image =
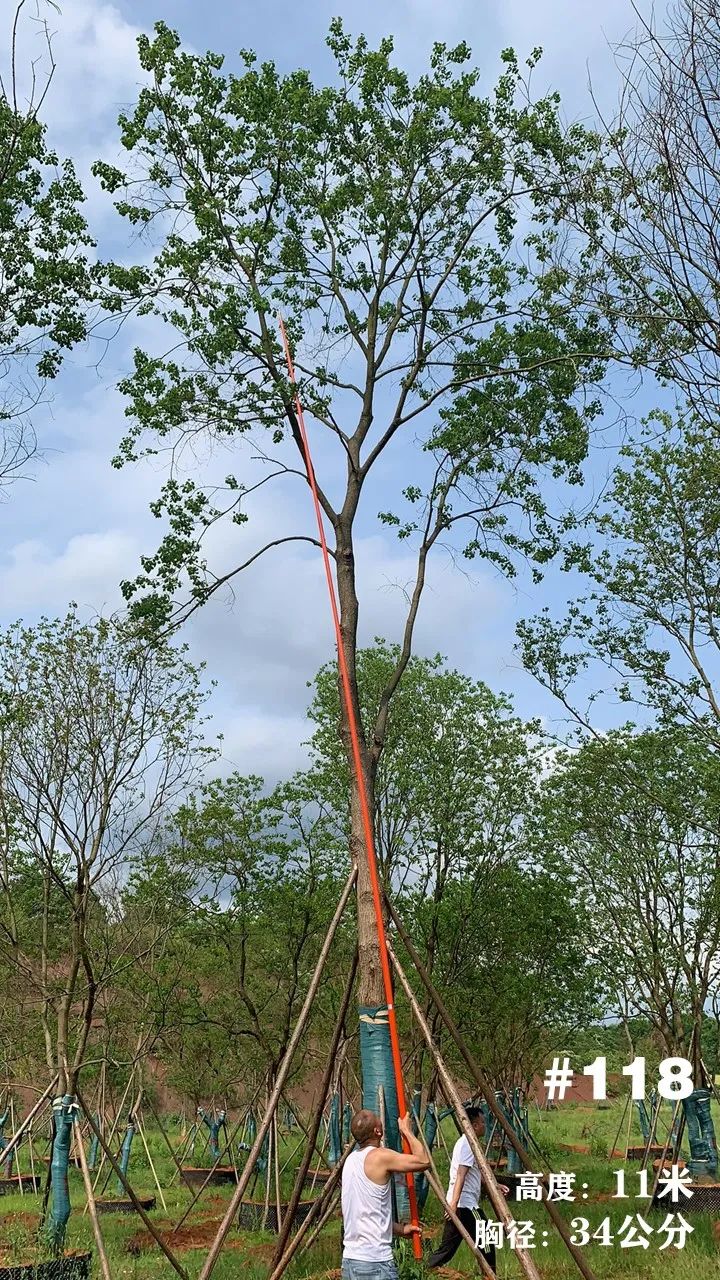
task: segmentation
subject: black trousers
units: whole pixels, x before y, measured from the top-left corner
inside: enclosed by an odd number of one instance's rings
[[[447,1264],[455,1254],[463,1239],[455,1224],[450,1218],[446,1218],[442,1238],[439,1246],[430,1257],[427,1263],[428,1268],[434,1268]],[[476,1211],[480,1217],[485,1217],[481,1210],[474,1211],[468,1208],[459,1207],[456,1214],[474,1241],[476,1237]],[[482,1250],[483,1255],[494,1272],[496,1267],[496,1257],[495,1248],[492,1244],[488,1250]]]

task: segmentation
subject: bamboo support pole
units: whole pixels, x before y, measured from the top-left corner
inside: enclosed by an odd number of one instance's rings
[[[525,1170],[534,1172],[527,1152],[520,1142],[498,1106],[493,1092],[473,1055],[469,1051],[443,1001],[436,989],[402,922],[389,899],[386,897],[388,909],[415,969],[438,1012],[442,1021],[458,1048],[486,1102],[518,1155]],[[548,1183],[543,1175],[542,1184],[544,1192],[542,1203],[584,1280],[596,1280],[595,1274],[578,1247],[573,1244],[567,1224],[554,1203],[547,1198]]]
[[[333,1194],[341,1177],[343,1167],[350,1152],[355,1149],[355,1144],[352,1140],[347,1146],[321,1193],[314,1202],[306,1218],[299,1226],[297,1231],[288,1242],[283,1255],[273,1267],[268,1280],[277,1280],[281,1277],[300,1246],[310,1227],[324,1210],[333,1198]]]
[[[340,1008],[331,1039],[325,1071],[319,1092],[318,1101],[309,1126],[306,1150],[298,1170],[282,1231],[279,1230],[279,1237],[273,1260],[275,1264],[279,1262],[291,1232],[293,1220],[300,1201],[305,1180],[314,1154],[318,1136],[322,1121],[325,1102],[332,1080],[335,1058],[350,1003],[358,965],[358,954],[356,950],[348,977]]]
[[[427,1021],[392,947],[388,941],[388,952],[398,978],[424,1037],[438,1072],[438,1076],[451,1103],[472,1151],[489,1199],[498,1218],[505,1226],[506,1230],[511,1226],[512,1218],[504,1196],[498,1186],[491,1168],[485,1157],[480,1144],[466,1113],[462,1100],[439,1051],[433,1040]],[[522,1271],[528,1280],[542,1280],[537,1265],[527,1250],[516,1246],[515,1253]]]
[[[337,928],[343,915],[357,876],[357,867],[352,867],[327,933],[301,1010],[283,1059],[280,1065],[270,1101],[244,1169],[201,1271],[197,1280],[209,1280],[215,1267],[225,1239],[234,1221],[239,1206],[249,1181],[265,1136],[272,1121],[272,1116],[280,1098],[297,1048],[310,1014]]]
[[[31,1125],[33,1120],[44,1107],[51,1096],[56,1086],[58,1077],[56,1075],[48,1087],[33,1106],[10,1139],[3,1151],[2,1158],[7,1159],[12,1153],[27,1129]]]
[[[673,1109],[673,1120],[669,1131],[666,1137],[662,1155],[657,1170],[654,1175],[650,1204],[652,1205],[656,1196],[660,1180],[664,1170],[670,1144],[672,1140],[672,1134],[679,1111],[682,1105],[681,1100],[677,1100]],[[676,1154],[673,1151],[673,1160]]]
[[[187,1273],[178,1261],[148,1216],[129,1182],[106,1143],[85,1104],[78,1089],[77,1098],[88,1119],[91,1129],[105,1153],[113,1171],[119,1179],[144,1224],[163,1252],[173,1268],[182,1280],[189,1280]]]
[[[94,1194],[84,1147],[84,1142],[79,1121],[76,1117],[74,1124],[76,1145],[79,1158],[93,1232],[100,1263],[103,1280],[112,1280],[98,1218]]]
[[[167,1214],[167,1206],[154,1164],[151,1157],[144,1130],[144,1124],[139,1113],[136,1118],[138,1127],[145,1152],[154,1181],[164,1210]]]

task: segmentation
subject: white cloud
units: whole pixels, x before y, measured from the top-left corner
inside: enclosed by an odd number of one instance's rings
[[[84,611],[108,613],[118,608],[121,602],[119,586],[120,578],[138,551],[137,543],[131,534],[117,529],[71,537],[59,555],[55,554],[39,539],[17,543],[10,551],[0,570],[0,597],[5,617],[36,615],[40,612],[63,614],[70,600],[75,600]]]
[[[148,500],[159,490],[158,470],[148,463],[116,472],[109,466],[124,427],[122,402],[109,385],[127,369],[134,327],[128,325],[100,371],[101,385],[84,368],[98,353],[76,352],[63,375],[62,392],[37,429],[49,449],[32,485],[18,486],[0,513],[0,611],[4,619],[64,611],[71,598],[88,612],[120,606],[119,581],[137,574],[141,553],[153,550],[163,530],[148,512]],[[187,633],[195,657],[208,659],[208,675],[221,681],[213,700],[214,728],[225,732],[223,767],[258,772],[273,780],[302,763],[308,681],[335,650],[320,554],[310,546],[291,544],[271,553],[235,583],[234,605],[219,596],[190,622]],[[586,58],[611,96],[614,81],[606,39],[621,37],[633,20],[629,0],[610,0],[602,11],[560,0],[511,0],[479,6],[469,0],[393,0],[383,9],[369,11],[355,0],[322,0],[302,14],[275,3],[276,22],[262,31],[261,51],[286,66],[326,64],[321,46],[330,16],[341,8],[350,31],[367,30],[370,40],[395,29],[400,59],[418,71],[433,40],[467,39],[488,75],[494,75],[500,47],[512,43],[522,56],[537,42],[546,48],[538,91],[547,83],[559,83],[569,115],[588,114]],[[214,25],[211,43],[230,52],[239,44],[256,44],[253,14],[240,40],[233,14],[215,0],[202,10],[186,5],[180,20],[174,0],[159,0],[151,13],[127,0],[64,0],[62,14],[52,21],[57,72],[45,110],[57,149],[72,156],[87,185],[89,216],[107,234],[109,203],[89,178],[90,165],[100,154],[114,160],[119,148],[115,120],[120,108],[134,101],[143,78],[137,56],[138,21],[160,18],[180,27],[185,43],[205,44],[205,20]],[[464,577],[439,551],[432,561],[415,639],[418,653],[445,652],[452,663],[494,684],[523,685],[511,651],[515,603],[511,590],[477,565]],[[400,639],[414,566],[406,546],[367,525],[357,544],[363,644],[380,634],[391,641]],[[226,525],[210,547],[214,565],[227,569],[270,536],[299,530],[314,533],[307,493],[301,485],[278,504],[259,506],[246,532]],[[320,451],[317,462],[328,484],[335,479]],[[33,51],[38,39],[29,30],[20,56]],[[154,341],[153,321],[145,320],[142,344]]]

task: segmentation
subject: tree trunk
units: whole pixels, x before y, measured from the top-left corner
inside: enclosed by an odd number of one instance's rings
[[[377,925],[358,789],[353,775],[350,802],[350,850],[352,862],[358,868],[357,887],[357,906],[359,969],[358,1002],[362,1006],[381,1006],[385,1000]],[[371,815],[374,810],[372,785],[368,785],[366,772],[366,786]]]
[[[74,1123],[77,1108],[75,1098],[70,1095],[56,1098],[53,1103],[54,1135],[51,1158],[51,1176],[52,1198],[47,1230],[49,1244],[55,1256],[61,1254],[64,1247],[66,1230],[71,1208],[70,1204],[68,1180],[69,1156]]]
[[[336,564],[341,640],[349,688],[345,684],[339,670],[340,716],[339,730],[349,763],[350,789],[350,854],[353,865],[357,868],[358,988],[361,1076],[364,1108],[378,1113],[380,1095],[384,1100],[382,1119],[387,1145],[401,1150],[401,1140],[397,1124],[398,1104],[392,1057],[387,1000],[381,962],[380,943],[360,790],[363,786],[372,827],[375,820],[375,771],[371,764],[365,738],[357,685],[357,640],[358,606],[350,513],[349,522],[340,521],[337,527]],[[359,776],[351,735],[351,715],[355,720],[360,760]],[[398,1217],[407,1217],[407,1191],[399,1190]],[[348,512],[354,501],[349,500]]]

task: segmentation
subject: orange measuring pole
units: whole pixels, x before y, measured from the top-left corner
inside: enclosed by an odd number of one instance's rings
[[[295,408],[301,438],[308,481],[312,494],[324,564],[336,641],[340,675],[350,734],[352,755],[360,803],[364,839],[370,875],[379,944],[381,966],[388,1013],[388,1020],[399,1115],[405,1115],[407,1111],[403,1080],[401,1055],[393,997],[393,987],[387,946],[373,830],[361,757],[357,722],[352,701],[349,674],[342,641],[338,603],[324,528],[322,513],[301,402],[297,388],[294,365],[283,320],[279,314],[278,319],[290,379],[295,395]],[[413,1174],[407,1174],[407,1181],[412,1225],[419,1226],[419,1221]],[[414,1256],[419,1259],[423,1256],[419,1233],[414,1233],[412,1239]],[[409,1150],[403,1137],[403,1148]]]

